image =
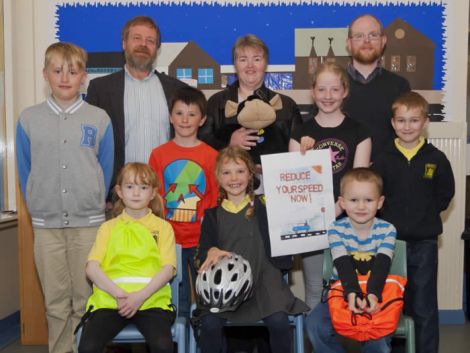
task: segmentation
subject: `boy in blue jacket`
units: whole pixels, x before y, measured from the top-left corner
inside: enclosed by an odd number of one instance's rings
[[[373,167],[383,177],[385,202],[381,214],[382,218],[396,226],[398,239],[407,241],[407,273],[408,281],[405,294],[405,312],[415,319],[417,353],[438,353],[439,338],[437,288],[438,254],[438,236],[443,231],[440,213],[446,209],[454,195],[455,187],[452,168],[444,153],[428,142],[422,135],[429,122],[427,112],[428,104],[422,96],[415,92],[409,92],[397,98],[392,107],[393,115],[391,122],[397,137],[375,161]]]

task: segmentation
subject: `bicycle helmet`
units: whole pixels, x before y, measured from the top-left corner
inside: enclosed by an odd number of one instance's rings
[[[252,272],[249,262],[241,256],[233,253],[231,257],[225,257],[219,260],[219,262],[198,275],[196,281],[196,292],[202,305],[209,307],[209,310],[214,313],[228,311],[235,311],[241,303],[250,297],[253,284]]]

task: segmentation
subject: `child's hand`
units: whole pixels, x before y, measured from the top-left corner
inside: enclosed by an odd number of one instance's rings
[[[373,294],[367,294],[367,298],[369,303],[369,305],[364,308],[364,311],[369,312],[367,313],[373,314],[380,310],[379,302],[377,296]],[[366,303],[367,305],[367,300]]]
[[[114,293],[114,298],[116,299],[118,311],[120,309],[128,295],[129,294],[119,287],[115,286],[117,287],[116,293]]]
[[[314,139],[308,136],[302,136],[300,142],[300,150],[301,154],[305,154],[306,151],[311,149],[314,147],[315,141]]]
[[[125,302],[127,298],[127,293],[124,295],[123,295],[116,297],[117,306],[118,312],[125,304]]]
[[[231,257],[232,255],[230,252],[218,249],[217,247],[213,247],[208,251],[206,259],[199,269],[197,273],[201,273],[203,272],[211,266],[216,264],[221,258],[226,257]]]
[[[358,297],[356,293],[352,292],[350,293],[349,293],[347,297],[348,301],[348,306],[349,310],[355,313],[362,313],[364,312],[364,308],[366,305],[365,301]]]
[[[127,297],[118,300],[118,313],[122,316],[128,318],[132,318],[142,305],[146,298],[143,296],[141,291],[127,293]]]

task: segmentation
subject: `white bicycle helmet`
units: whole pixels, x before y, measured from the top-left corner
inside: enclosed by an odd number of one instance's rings
[[[233,253],[231,257],[224,257],[217,263],[198,275],[196,281],[196,292],[201,303],[205,306],[209,307],[209,310],[213,313],[236,310],[239,305],[250,297],[253,284],[252,272],[249,262],[241,256]]]

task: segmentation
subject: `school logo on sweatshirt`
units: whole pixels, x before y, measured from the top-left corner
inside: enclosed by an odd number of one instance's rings
[[[97,133],[97,129],[95,126],[84,124],[81,125],[82,135],[80,145],[84,147],[88,147],[92,148],[95,147],[96,143]]]
[[[426,179],[433,179],[434,174],[437,168],[437,166],[436,164],[428,163],[426,165],[425,163],[425,168],[423,177]]]

